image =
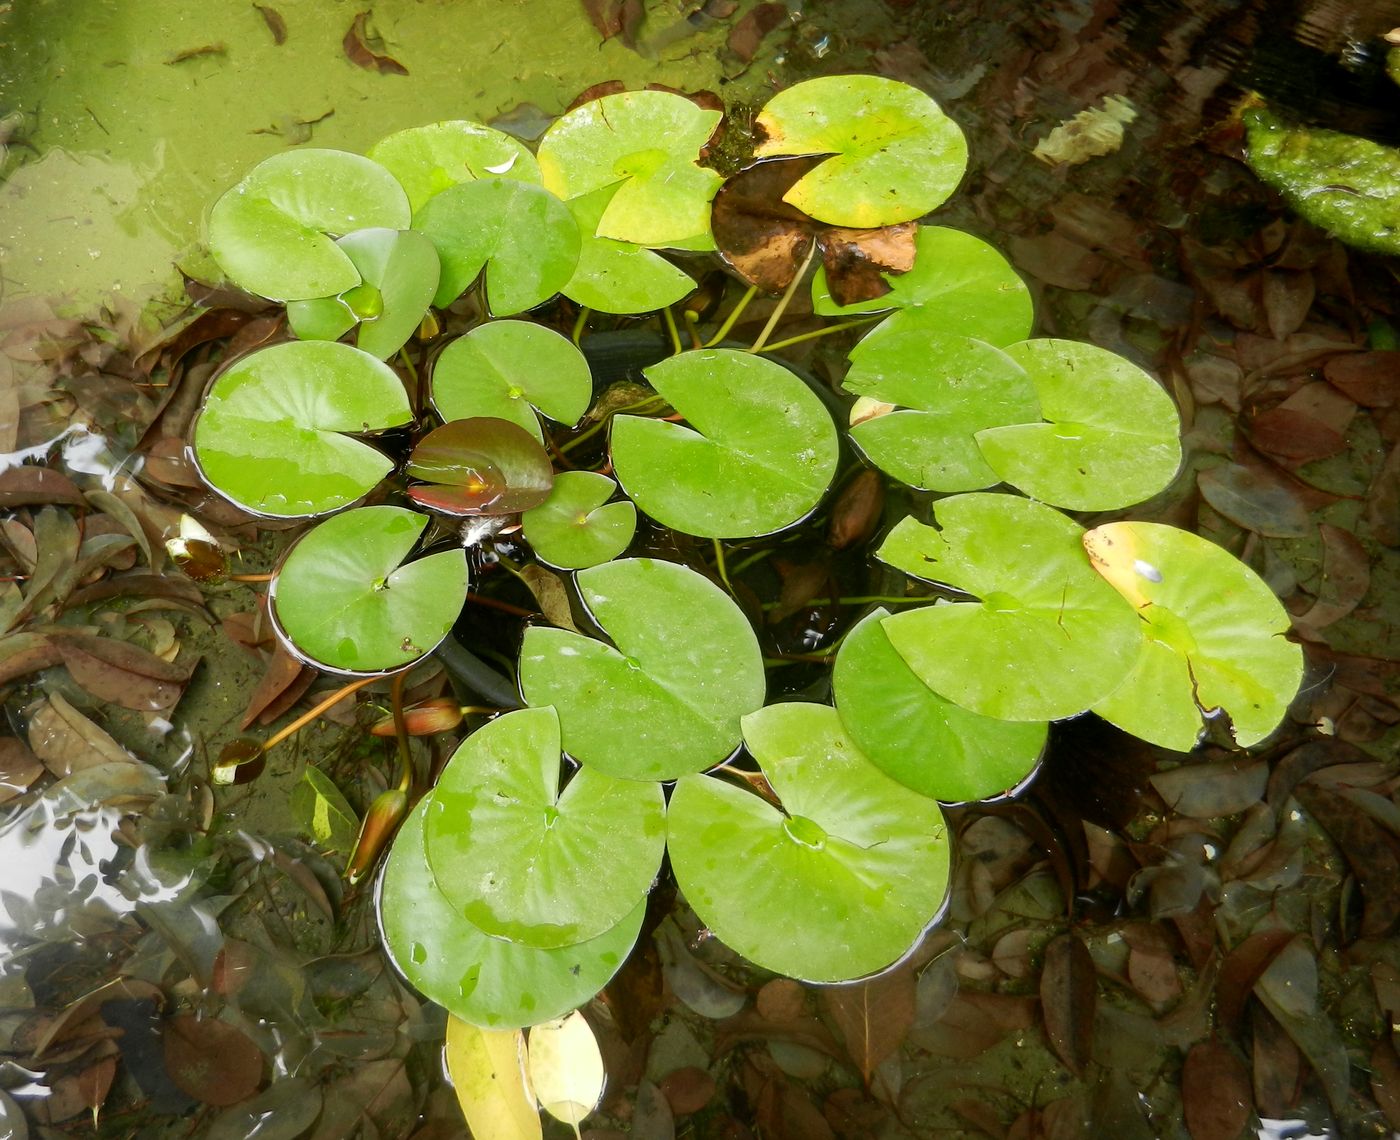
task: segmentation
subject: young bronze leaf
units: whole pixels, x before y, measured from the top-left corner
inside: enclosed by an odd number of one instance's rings
[[[1215,1038],[1196,1043],[1187,1054],[1182,1072],[1182,1096],[1187,1126],[1192,1140],[1237,1140],[1250,1117],[1253,1105],[1249,1073],[1233,1051]]]
[[[805,157],[757,163],[729,180],[717,193],[713,203],[712,228],[719,252],[743,279],[767,293],[779,293],[788,287],[805,262],[814,241],[821,253],[831,294],[842,305],[874,299],[891,290],[881,273],[904,273],[913,266],[916,226],[909,223],[867,230],[835,227],[817,221],[782,200],[794,183],[821,161],[821,157]]]
[[[1092,1054],[1093,1034],[1097,995],[1097,980],[1093,960],[1083,942],[1071,933],[1056,937],[1047,947],[1040,985],[1040,995],[1046,1034],[1055,1053],[1071,1072],[1082,1077]]]
[[[821,992],[823,1006],[839,1028],[848,1053],[868,1085],[876,1068],[899,1049],[914,1019],[915,1005],[915,980],[913,971],[905,965],[854,984],[823,988]]]

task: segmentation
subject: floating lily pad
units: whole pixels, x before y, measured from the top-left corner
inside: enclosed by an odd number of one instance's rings
[[[361,278],[361,283],[340,296],[288,302],[287,316],[293,331],[302,339],[337,339],[358,324],[357,347],[384,361],[402,347],[420,324],[437,286],[439,271],[438,255],[426,237],[413,231],[378,228],[355,231],[337,240],[337,245],[349,256]]]
[[[608,502],[618,488],[613,480],[599,473],[579,470],[561,472],[555,476],[553,488],[548,499],[522,516],[523,534],[543,562],[564,569],[582,569],[612,560],[622,553],[632,541],[636,526],[636,508],[627,500]]]
[[[590,767],[577,771],[560,791],[560,723],[552,708],[531,708],[508,713],[470,735],[450,760],[433,794],[424,823],[426,854],[439,888],[463,916],[488,934],[545,949],[571,946],[603,935],[628,917],[647,894],[661,862],[665,836],[665,800],[659,784],[618,780]]]
[[[537,153],[545,186],[561,198],[569,199],[616,187],[591,234],[655,248],[683,244],[688,248],[708,248],[710,201],[723,179],[716,171],[697,166],[696,159],[722,117],[718,111],[705,110],[683,96],[661,91],[634,91],[605,96],[581,105],[558,119],[542,137]]]
[[[1004,720],[1039,721],[1078,715],[1108,695],[1124,680],[1140,649],[1143,631],[1130,606],[1091,569],[1081,543],[1082,527],[1051,507],[1010,495],[976,493],[945,498],[935,505],[936,526],[926,526],[909,517],[900,522],[882,544],[877,556],[909,574],[978,596],[979,601],[938,604],[884,618],[881,624],[895,649],[927,687],[973,712]]]
[[[393,175],[369,158],[341,151],[307,148],[274,155],[261,162],[215,203],[209,219],[209,250],[228,277],[243,288],[277,301],[335,296],[355,286],[360,277],[348,255],[333,238],[367,227],[407,228],[411,215],[407,197]]]
[[[1169,748],[1189,752],[1203,731],[1203,717],[1221,709],[1229,716],[1237,743],[1243,747],[1258,743],[1278,728],[1302,678],[1302,650],[1285,636],[1292,623],[1273,591],[1245,564],[1205,538],[1163,524],[1119,521],[1085,532],[1083,542],[1095,569],[1134,607],[1145,628],[1145,638],[1129,675],[1120,687],[1093,706],[1095,712],[1137,736]]]
[[[565,751],[591,769],[632,780],[665,780],[720,764],[739,745],[739,717],[762,706],[766,687],[760,651],[752,628],[733,600],[705,577],[682,566],[651,559],[626,559],[580,571],[575,578],[585,607],[614,645],[560,629],[537,626],[527,629],[520,656],[520,685],[531,706],[553,705],[558,711]]]
[[[1033,306],[1028,288],[1003,255],[991,245],[967,233],[945,227],[920,226],[917,233],[914,266],[905,274],[884,277],[891,290],[871,301],[842,306],[835,302],[823,271],[819,270],[813,281],[813,304],[818,315],[835,316],[897,310],[868,333],[852,352],[853,359],[883,336],[917,327],[941,334],[972,337],[1000,347],[1020,341],[1030,334],[1033,323]]]
[[[606,984],[626,958],[636,940],[645,911],[644,899],[617,925],[590,940],[565,947],[542,949],[489,936],[461,916],[441,890],[426,857],[424,823],[433,801],[430,794],[404,822],[394,842],[380,886],[379,909],[385,948],[399,971],[419,992],[466,1022],[492,1029],[520,1028],[556,1018],[586,1002]]]
[[[468,577],[464,550],[452,549],[404,563],[428,522],[427,516],[395,506],[370,506],[349,511],[323,521],[296,542],[276,572],[271,591],[273,611],[280,629],[298,652],[322,668],[344,672],[381,672],[404,666],[433,651],[451,629],[463,606]]]
[[[974,434],[988,427],[1037,420],[1040,413],[1035,391],[1024,370],[1007,354],[982,341],[909,329],[879,338],[858,354],[842,385],[850,392],[899,406],[900,410],[858,422],[849,434],[871,462],[896,479],[916,488],[949,492],[975,490],[1001,481],[983,458]]]
[[[897,784],[872,764],[845,733],[833,708],[799,703],[771,705],[744,718],[744,739],[783,806],[782,812],[757,795],[711,776],[687,775],[677,782],[668,812],[668,848],[678,884],[703,923],[730,947],[763,968],[816,982],[844,981],[882,969],[905,953],[939,912],[948,886],[950,841],[938,803]]]
[[[528,149],[515,138],[501,131],[470,121],[450,120],[409,128],[387,136],[370,148],[369,157],[386,168],[405,189],[414,214],[439,193],[461,183],[502,178],[531,183],[540,182],[538,163]]]
[[[1037,394],[1045,422],[986,428],[976,434],[977,443],[990,466],[1003,480],[1044,502],[1078,511],[1112,510],[1148,499],[1171,483],[1180,465],[1179,417],[1172,399],[1152,377],[1127,359],[1094,345],[1059,339],[1036,339],[1010,346],[1006,352],[1026,370]]]
[[[881,623],[890,613],[881,607],[862,619],[842,641],[833,667],[834,698],[843,726],[864,754],[887,775],[920,793],[947,802],[981,800],[1004,792],[1020,784],[1032,772],[1044,747],[1049,727],[1043,722],[1013,722],[980,716],[938,695],[915,674],[891,644]]]
[[[907,84],[867,74],[816,78],[789,87],[769,101],[755,121],[764,136],[754,152],[758,157],[823,154],[832,156],[800,180],[784,199],[816,219],[840,226],[873,227],[918,219],[943,203],[957,187],[966,168],[968,149],[961,130],[928,95]]]
[[[1351,245],[1382,254],[1400,255],[1400,223],[1395,210],[1396,187],[1400,182],[1400,151],[1361,137],[1311,127],[1289,126],[1267,109],[1253,108],[1244,113],[1248,164],[1262,180],[1280,192],[1299,215]]]
[[[567,204],[579,229],[581,242],[577,264],[572,277],[561,292],[579,304],[601,312],[622,314],[643,313],[663,308],[680,300],[695,288],[694,280],[670,262],[642,245],[599,236],[594,233],[617,187],[607,186],[597,191],[571,199]]]
[[[311,341],[276,345],[241,358],[212,385],[194,429],[195,454],[204,477],[222,494],[250,512],[279,517],[314,515],[337,509],[365,495],[394,467],[379,450],[345,433],[385,430],[408,423],[413,416],[402,383],[392,369],[366,352],[342,343]]]
[[[449,344],[433,365],[432,398],[435,410],[446,421],[476,417],[494,417],[511,421],[541,440],[544,438],[534,408],[554,420],[572,427],[587,410],[592,397],[592,377],[586,358],[569,339],[547,328],[524,321],[495,321],[478,326]]]
[[[485,271],[485,290],[489,311],[498,316],[523,312],[551,298],[568,284],[577,267],[581,240],[575,217],[564,203],[542,187],[508,179],[462,183],[441,192],[415,214],[413,225],[433,243],[443,268],[433,303],[441,307],[451,304]]]
[[[798,521],[816,507],[834,475],[839,454],[836,429],[824,405],[798,376],[773,361],[738,350],[707,349],[683,352],[645,370],[646,378],[690,426],[630,415],[612,419],[611,451],[616,476],[639,508],[664,525],[691,535],[726,538],[748,537],[771,533]]]
[[[553,478],[552,463],[540,442],[517,424],[493,416],[450,421],[429,433],[414,448],[405,470],[409,476],[429,482],[408,487],[408,496],[419,504],[451,515],[514,515],[542,503],[549,495]]]

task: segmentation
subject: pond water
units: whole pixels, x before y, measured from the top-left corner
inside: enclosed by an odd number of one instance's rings
[[[1303,118],[1386,140],[1400,135],[1375,66],[1400,5],[1076,0],[1049,2],[574,0],[273,0],[266,4],[21,0],[0,9],[0,575],[0,667],[8,726],[0,740],[0,1137],[435,1138],[462,1135],[460,1111],[442,1072],[443,1013],[403,984],[381,955],[371,881],[348,886],[342,873],[356,818],[397,777],[395,756],[348,699],[275,750],[251,782],[218,783],[219,750],[245,730],[268,734],[336,687],[276,648],[255,581],[196,586],[163,553],[184,512],[201,513],[240,549],[236,568],[254,577],[273,565],[288,529],[257,526],[205,492],[183,464],[179,433],[222,352],[251,349],[273,332],[227,295],[185,285],[220,279],[201,242],[209,206],[257,160],[294,147],[364,149],[393,130],[468,117],[534,140],[582,91],[605,81],[713,92],[741,116],[799,78],[871,71],[925,89],[966,131],[973,159],[962,190],[937,219],[992,240],[1032,285],[1039,334],[1081,338],[1122,353],[1157,374],[1185,414],[1188,469],[1145,515],[1205,533],[1253,565],[1299,617],[1311,668],[1289,724],[1250,756],[1210,746],[1186,758],[1078,721],[1057,730],[1036,777],[1010,801],[951,810],[960,853],[946,917],[902,968],[856,988],[784,985],[709,938],[672,888],[654,891],[642,945],[590,1013],[603,1044],[610,1091],[583,1135],[773,1137],[1387,1135],[1400,1126],[1400,1059],[1391,1038],[1400,1001],[1400,815],[1396,751],[1400,666],[1397,393],[1391,380],[1326,371],[1339,356],[1369,360],[1400,344],[1394,270],[1296,221],[1241,163],[1229,108],[1251,86]],[[1035,157],[1037,142],[1112,96],[1135,113],[1077,164]],[[829,644],[840,623],[810,590],[766,636],[794,658]],[[806,345],[793,358],[823,381],[837,375],[839,355]],[[801,661],[786,691],[822,694],[822,669]],[[438,771],[456,738],[439,734],[417,756]],[[223,316],[181,342],[197,311],[192,295]],[[518,629],[480,618],[505,655]],[[367,690],[382,714],[388,685]],[[621,30],[605,39],[588,14]]]

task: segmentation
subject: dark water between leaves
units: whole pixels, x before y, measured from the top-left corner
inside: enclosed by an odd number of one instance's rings
[[[248,724],[277,726],[334,687],[274,651],[254,586],[198,587],[171,569],[162,547],[188,509],[216,510],[158,429],[211,373],[219,352],[247,349],[268,332],[245,318],[180,338],[188,305],[176,267],[207,277],[199,227],[211,201],[259,158],[293,146],[363,148],[393,130],[449,117],[492,121],[532,138],[581,91],[604,80],[716,91],[730,106],[759,103],[797,77],[862,70],[929,91],[966,130],[974,159],[962,193],[942,220],[994,241],[1034,287],[1039,333],[1079,337],[1126,354],[1157,374],[1183,407],[1191,463],[1150,516],[1200,530],[1254,565],[1300,619],[1311,669],[1289,725],[1255,754],[1168,754],[1087,723],[1064,726],[1031,786],[1011,802],[952,810],[961,851],[946,919],[906,967],[854,988],[802,986],[758,974],[705,934],[674,892],[655,892],[645,941],[594,1010],[611,1080],[589,1136],[771,1137],[1387,1135],[1400,1125],[1400,1065],[1391,1036],[1400,1002],[1400,845],[1397,431],[1393,378],[1357,395],[1324,370],[1338,356],[1369,357],[1399,321],[1393,271],[1296,222],[1241,164],[1227,114],[1245,86],[1258,86],[1294,114],[1386,141],[1398,136],[1394,89],[1377,79],[1378,37],[1400,21],[1387,3],[842,2],[592,4],[558,0],[358,5],[308,0],[260,5],[24,0],[0,10],[0,466],[0,666],[8,725],[0,742],[0,1140],[73,1134],[324,1140],[461,1135],[460,1112],[441,1074],[442,1013],[404,986],[382,959],[368,883],[349,888],[341,874],[355,818],[395,778],[393,753],[358,729],[348,703],[274,751],[256,781],[215,787],[213,759]],[[1109,96],[1129,100],[1137,116],[1082,163],[1041,161],[1034,146]],[[828,582],[816,564],[768,633],[787,652],[811,651],[855,616],[813,603]],[[227,515],[248,572],[266,569],[285,537]],[[828,378],[834,362],[816,351],[798,362]],[[587,11],[627,29],[603,40]]]

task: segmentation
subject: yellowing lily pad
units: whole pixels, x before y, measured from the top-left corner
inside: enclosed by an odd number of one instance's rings
[[[1203,717],[1224,710],[1240,747],[1256,744],[1277,729],[1302,680],[1302,648],[1285,637],[1291,621],[1275,594],[1248,566],[1209,540],[1164,524],[1141,522],[1110,523],[1084,533],[1083,542],[1094,568],[1136,609],[1146,636],[1124,684],[1092,707],[1097,714],[1142,738],[1184,752],[1194,747],[1203,730]]]

